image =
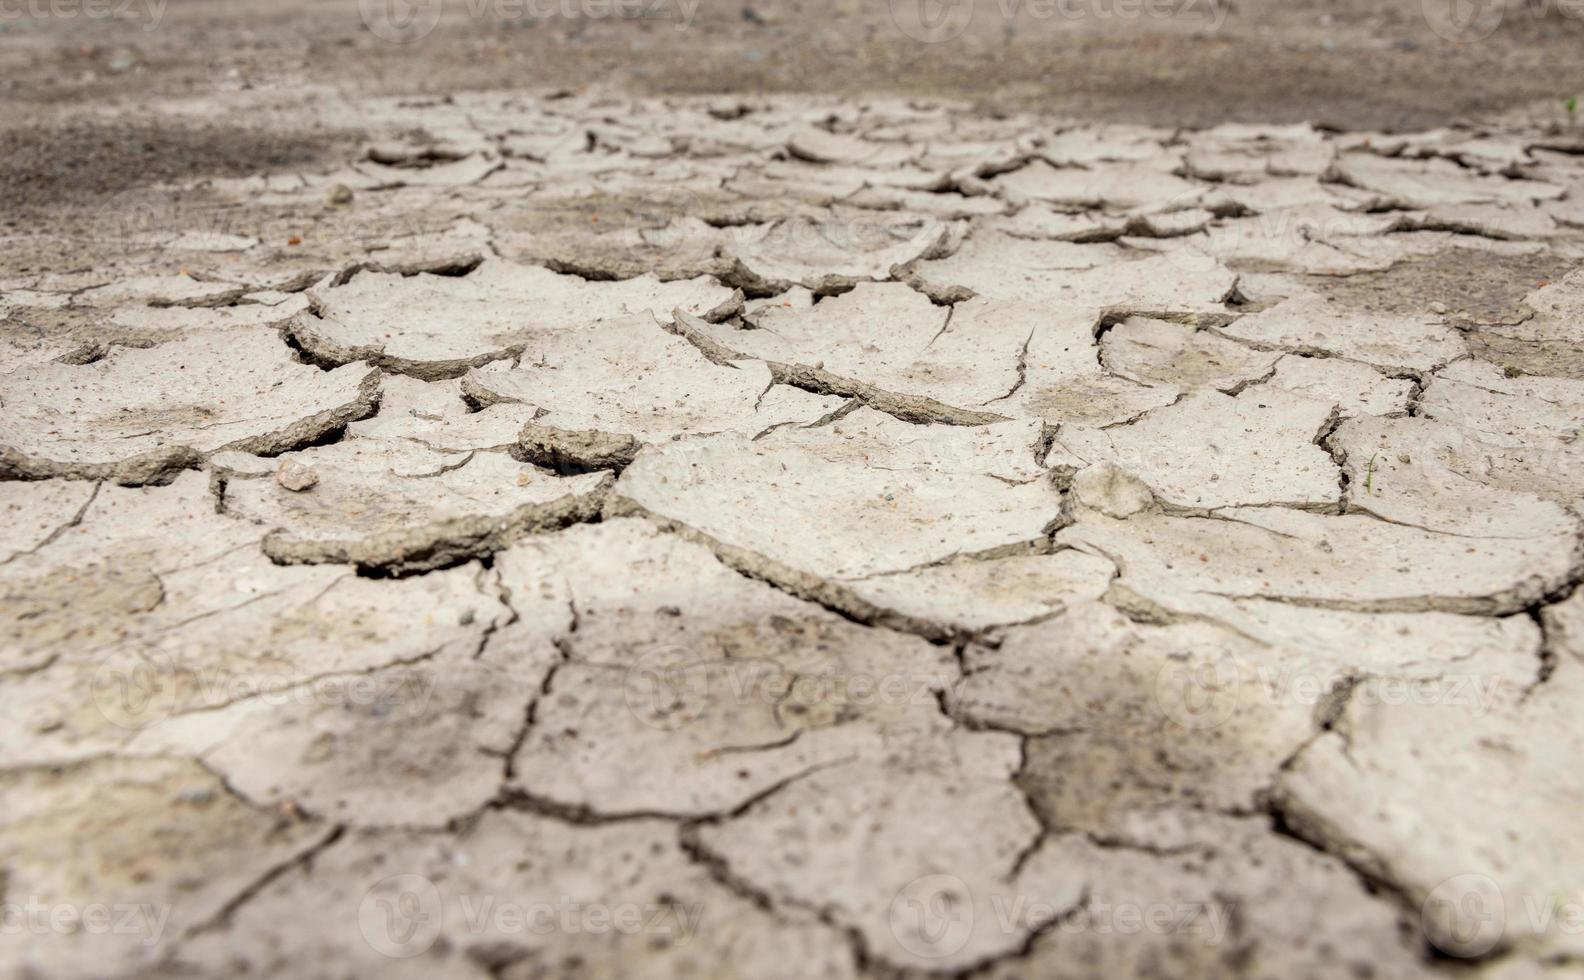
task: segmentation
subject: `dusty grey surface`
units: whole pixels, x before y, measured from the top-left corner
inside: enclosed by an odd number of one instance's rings
[[[7,239],[0,284],[0,700],[11,724],[0,762],[0,969],[17,976],[900,977],[1578,977],[1584,964],[1584,852],[1580,851],[1584,434],[1584,143],[1528,113],[1399,133],[1318,128],[1283,112],[1213,129],[1102,123],[924,96],[662,96],[596,88],[373,95],[354,87],[285,107],[267,84],[150,101],[172,126],[218,126],[254,111],[325,139],[305,150],[113,187],[98,220]]]

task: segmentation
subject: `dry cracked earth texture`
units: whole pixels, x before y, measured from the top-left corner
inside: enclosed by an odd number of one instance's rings
[[[975,977],[1572,978],[1584,963],[1584,629],[1579,495],[1584,462],[1584,140],[1513,126],[1384,134],[1241,124],[1194,130],[1072,123],[921,100],[633,98],[564,94],[324,100],[319,123],[367,132],[368,142],[320,167],[170,182],[105,211],[113,251],[48,241],[11,249],[0,288],[0,590],[5,971],[20,976]]]

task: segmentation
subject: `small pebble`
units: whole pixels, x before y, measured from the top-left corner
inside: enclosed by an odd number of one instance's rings
[[[319,479],[316,471],[311,467],[296,460],[286,459],[281,461],[275,473],[277,483],[286,490],[294,492],[306,491],[316,485]]]

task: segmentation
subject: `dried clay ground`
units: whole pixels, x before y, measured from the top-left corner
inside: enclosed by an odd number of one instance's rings
[[[172,4],[161,23],[8,21],[0,35],[0,705],[8,721],[0,765],[0,972],[19,977],[1317,978],[1575,980],[1584,975],[1584,549],[1584,138],[1562,106],[1583,24],[1563,10],[1516,2],[1490,36],[1448,41],[1418,5],[1291,4],[1230,7],[1224,23],[975,20],[950,42],[914,42],[881,4],[700,7],[691,23],[470,16],[458,4],[428,37],[389,42],[360,24],[356,4]]]

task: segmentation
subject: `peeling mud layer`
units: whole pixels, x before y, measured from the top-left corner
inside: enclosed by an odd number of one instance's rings
[[[631,97],[586,93],[324,98],[290,119],[291,131],[342,135],[250,170],[161,168],[95,222],[7,241],[0,293],[0,696],[11,734],[0,746],[0,971],[9,976],[789,977],[1576,978],[1584,961],[1584,595],[1584,143],[1523,120],[1390,134],[1249,123],[1203,129],[1091,123],[917,98]],[[160,112],[246,114],[246,89]]]

